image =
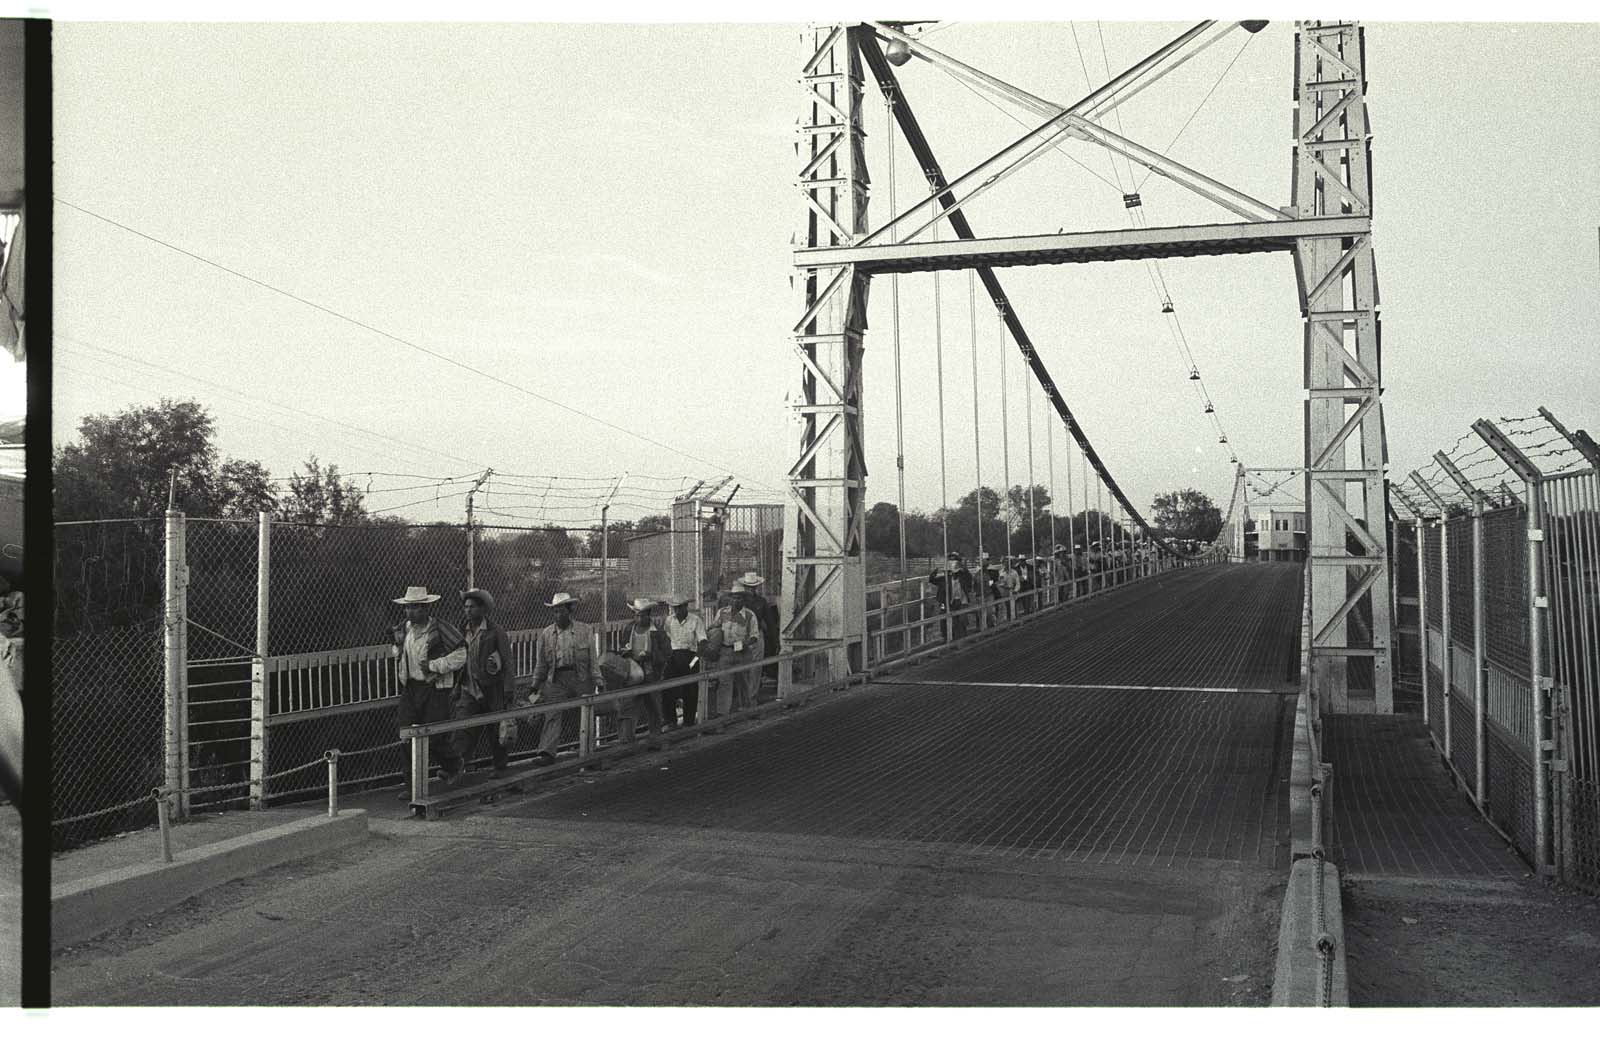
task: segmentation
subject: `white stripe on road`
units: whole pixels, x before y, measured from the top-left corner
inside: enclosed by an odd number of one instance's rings
[[[1056,683],[994,682],[935,680],[882,679],[874,681],[873,685],[904,685],[950,687],[977,687],[1119,691],[1184,692],[1239,694],[1282,695],[1296,692],[1295,688],[1278,689],[1264,688],[1238,688],[1234,687]]]

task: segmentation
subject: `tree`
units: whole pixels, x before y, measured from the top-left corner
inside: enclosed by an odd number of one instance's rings
[[[1185,540],[1212,541],[1219,534],[1222,522],[1221,512],[1205,494],[1191,488],[1157,494],[1152,502],[1153,526],[1164,537]]]
[[[639,534],[661,531],[669,531],[673,528],[670,516],[663,514],[643,516],[636,524],[636,530]]]
[[[290,495],[282,502],[282,517],[291,522],[312,525],[342,525],[365,521],[368,517],[364,505],[364,495],[355,483],[341,480],[337,465],[330,464],[323,468],[313,454],[305,463],[306,475],[295,472],[290,481]]]
[[[881,554],[898,557],[899,549],[899,518],[897,506],[893,503],[880,501],[870,508],[866,517],[866,550]]]
[[[156,406],[135,406],[115,414],[85,416],[79,425],[79,440],[60,448],[54,456],[55,510],[57,520],[160,517],[165,511],[171,491],[177,508],[194,517],[242,516],[273,508],[275,501],[268,473],[259,462],[220,457],[213,443],[215,428],[210,412],[193,400],[162,399]]]

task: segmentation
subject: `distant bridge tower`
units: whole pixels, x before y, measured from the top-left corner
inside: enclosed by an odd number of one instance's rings
[[[1388,551],[1384,545],[1386,445],[1381,406],[1379,302],[1371,239],[1370,145],[1365,101],[1364,33],[1356,22],[1299,22],[1296,37],[1296,115],[1292,211],[1301,219],[1335,216],[1366,217],[1366,229],[1356,234],[1299,237],[1294,251],[1304,320],[1306,497],[1312,628],[1311,690],[1320,711],[1392,712]]]

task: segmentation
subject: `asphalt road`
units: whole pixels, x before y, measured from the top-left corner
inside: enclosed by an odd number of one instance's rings
[[[1015,635],[798,711],[558,785],[542,795],[429,824],[381,820],[369,844],[244,880],[55,956],[53,1001],[59,1004],[277,1004],[1136,1005],[1263,1004],[1268,999],[1287,856],[1286,788],[1293,699],[1278,693],[1299,618],[1296,566],[1215,566],[1144,583],[1018,630]],[[1190,622],[1211,611],[1218,625],[1209,633]]]

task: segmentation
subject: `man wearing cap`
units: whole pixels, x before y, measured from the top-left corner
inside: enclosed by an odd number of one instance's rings
[[[1071,596],[1070,590],[1073,579],[1073,570],[1071,556],[1065,545],[1056,544],[1052,553],[1052,575],[1056,583],[1057,602],[1066,602]]]
[[[671,648],[665,631],[657,628],[652,615],[658,603],[637,597],[628,604],[636,614],[636,620],[625,629],[619,653],[637,663],[644,672],[644,682],[660,682],[670,661]],[[666,729],[661,712],[659,693],[640,694],[630,702],[631,716],[623,715],[621,735],[624,742],[632,742],[636,725],[646,721],[652,730],[651,750],[659,749]]]
[[[688,598],[681,594],[674,594],[668,599],[672,611],[663,623],[662,629],[669,643],[670,654],[663,678],[674,679],[694,674],[699,660],[700,647],[708,641],[706,627],[700,615],[689,611]],[[676,726],[678,704],[682,703],[684,726],[695,725],[698,708],[698,688],[696,684],[687,684],[667,689],[662,696],[663,715],[668,727]]]
[[[747,664],[759,659],[763,649],[763,634],[757,617],[746,605],[748,591],[743,583],[734,583],[729,606],[719,610],[718,620],[723,636],[721,662],[725,668]],[[732,684],[729,712],[739,711],[748,703],[753,703],[760,684],[760,668],[749,671],[742,671],[730,676]]]
[[[573,619],[577,599],[565,592],[559,592],[545,605],[555,611],[555,622],[542,629],[536,639],[536,656],[531,691],[547,702],[570,700],[600,692],[603,688],[597,637],[591,625]],[[533,759],[539,766],[555,763],[557,748],[562,738],[576,736],[581,716],[575,708],[563,712],[544,715],[539,748]]]
[[[391,654],[397,661],[397,678],[402,686],[397,713],[400,727],[443,721],[451,718],[451,697],[455,684],[455,674],[467,663],[467,648],[462,635],[454,626],[433,616],[432,609],[440,597],[421,586],[410,586],[404,596],[391,600],[404,608],[405,621],[393,627]],[[447,785],[454,785],[461,777],[461,760],[441,735],[431,735],[429,751],[437,756]],[[407,787],[400,799],[408,800],[414,797],[410,762],[406,766]]]
[[[515,674],[508,637],[491,619],[494,604],[492,594],[482,589],[474,589],[463,593],[464,634],[466,647],[466,661],[452,704],[452,718],[463,718],[491,711],[502,711],[511,706]],[[456,730],[451,736],[452,750],[464,769],[482,733],[490,730],[494,777],[508,767],[508,749],[495,727]]]
[[[974,595],[972,574],[964,568],[959,552],[951,551],[948,555],[947,567],[943,570],[936,569],[929,575],[929,582],[937,591],[941,611],[951,613],[951,629],[953,638],[963,638],[967,632],[966,617],[964,610],[969,600]]]

